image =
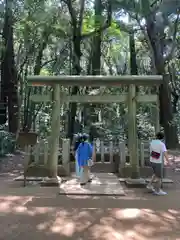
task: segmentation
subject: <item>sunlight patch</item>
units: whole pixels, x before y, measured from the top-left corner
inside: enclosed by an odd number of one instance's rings
[[[62,217],[58,218],[57,218],[53,224],[53,226],[49,229],[54,233],[58,233],[65,236],[70,237],[72,236],[75,231],[75,224],[71,221],[70,223],[70,219],[65,219]]]
[[[114,210],[114,216],[118,219],[132,219],[140,217],[142,215],[142,211],[139,209],[132,208],[132,209],[127,208],[127,209],[118,210]]]

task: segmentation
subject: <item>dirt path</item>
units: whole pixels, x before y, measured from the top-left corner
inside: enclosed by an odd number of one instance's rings
[[[19,185],[20,183],[12,182],[12,177],[2,177],[0,185],[0,239],[13,240],[25,239],[28,240],[36,239],[41,240],[129,240],[166,240],[164,239],[176,240],[180,239],[180,216],[179,197],[180,189],[171,189],[168,196],[162,197],[158,197],[145,193],[145,189],[137,190],[125,190],[127,194],[125,197],[65,196],[58,196],[58,188],[41,188],[38,186],[31,186],[24,188]]]
[[[70,196],[58,196],[59,189],[55,188],[41,188],[38,186],[30,186],[23,188],[19,182],[14,182],[12,174],[1,175],[0,180],[0,240],[16,240],[23,239],[30,240],[34,239],[41,240],[167,240],[180,240],[180,207],[179,203],[180,189],[180,172],[170,169],[167,175],[174,179],[175,185],[165,186],[169,194],[163,197],[159,197],[149,194],[143,189],[124,189],[127,195],[122,197]],[[22,169],[23,157],[18,156],[1,161],[1,173],[6,173],[10,172],[14,174]],[[178,165],[178,161],[174,161],[173,166],[174,170]]]

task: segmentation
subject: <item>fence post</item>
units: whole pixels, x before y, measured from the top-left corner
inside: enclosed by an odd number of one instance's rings
[[[49,147],[48,142],[45,142],[44,145],[44,165],[47,166],[49,154]]]
[[[62,164],[68,176],[69,174],[70,176],[70,140],[68,139],[62,139]]]
[[[141,167],[144,167],[145,163],[144,152],[144,144],[142,141],[140,144],[140,163]]]
[[[29,145],[25,146],[25,164],[26,166],[29,162],[31,153],[31,147],[32,146]]]
[[[111,140],[110,144],[109,149],[110,163],[113,163],[113,157],[114,153],[113,148],[113,142]]]
[[[25,159],[24,174],[24,183],[23,184],[25,188],[26,185],[26,181],[27,173],[30,161],[31,153],[32,148],[31,147],[30,145],[26,146],[25,147]]]
[[[141,142],[137,137],[137,156],[138,164],[140,164],[140,146]]]
[[[120,168],[124,167],[126,162],[126,156],[125,147],[125,143],[124,142],[120,142],[119,146],[120,148]]]
[[[104,163],[104,156],[105,152],[104,143],[102,140],[100,143],[100,149],[101,153],[100,151],[101,155],[101,163]]]
[[[38,164],[40,155],[41,153],[40,144],[39,142],[36,146],[35,144],[35,148],[33,152],[35,164]]]

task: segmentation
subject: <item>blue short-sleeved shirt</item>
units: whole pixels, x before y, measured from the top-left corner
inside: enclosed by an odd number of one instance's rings
[[[80,145],[78,147],[76,154],[79,166],[81,167],[89,165],[88,164],[88,160],[92,158],[92,154],[93,150],[92,145],[88,142],[83,142],[85,143],[80,143]]]

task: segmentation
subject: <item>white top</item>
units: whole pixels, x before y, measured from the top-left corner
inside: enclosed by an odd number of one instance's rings
[[[164,154],[163,153],[167,151],[165,144],[162,141],[158,140],[152,140],[150,144],[150,162],[157,163],[162,163],[164,159],[162,158],[164,158]]]

